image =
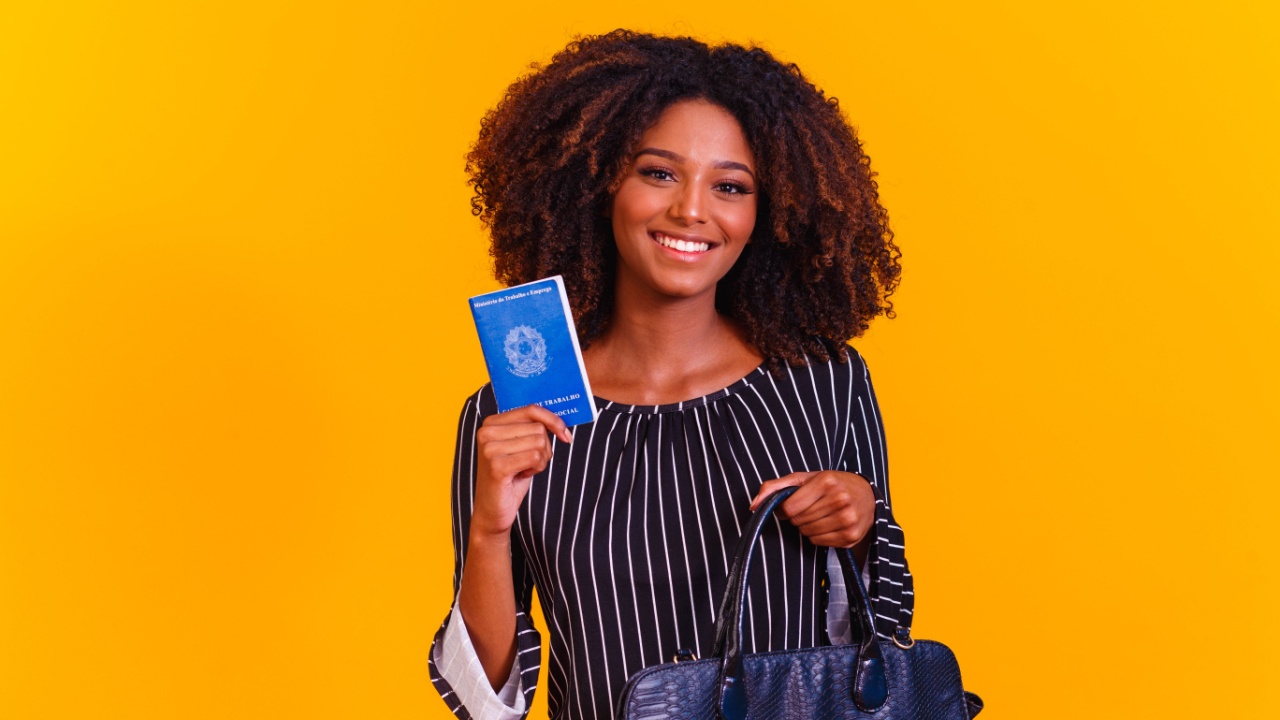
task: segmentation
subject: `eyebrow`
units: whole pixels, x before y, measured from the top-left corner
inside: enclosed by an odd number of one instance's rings
[[[658,148],[648,147],[640,150],[636,153],[636,157],[646,154],[654,155],[678,163],[686,160],[683,156],[671,151]],[[713,162],[712,167],[716,169],[725,169],[740,170],[745,172],[754,178],[754,174],[747,165],[735,161],[722,160]]]

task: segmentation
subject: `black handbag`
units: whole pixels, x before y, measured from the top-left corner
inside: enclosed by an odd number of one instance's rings
[[[870,718],[876,720],[970,720],[984,707],[978,696],[964,691],[955,655],[944,644],[901,636],[888,640],[878,639],[866,589],[849,550],[836,548],[844,576],[855,639],[852,644],[747,654],[742,653],[742,616],[751,557],[763,524],[778,505],[795,490],[794,486],[774,493],[757,509],[740,538],[718,613],[713,658],[673,662],[646,668],[633,675],[624,687],[617,713],[619,720],[656,720],[674,718],[693,720],[799,720]]]

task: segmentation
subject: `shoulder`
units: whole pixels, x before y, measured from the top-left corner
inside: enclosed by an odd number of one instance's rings
[[[815,373],[827,376],[838,382],[860,381],[869,380],[869,371],[862,355],[851,344],[833,344],[828,358],[824,360],[810,356],[806,358],[806,364],[788,367],[787,371],[793,374],[800,373],[811,374]],[[840,357],[836,351],[842,347],[844,351],[844,357]]]
[[[870,376],[867,364],[863,356],[851,345],[846,344],[847,352],[847,357],[844,363],[846,370],[853,379],[869,381]]]
[[[498,413],[497,403],[491,383],[486,383],[465,399],[462,407],[460,420],[465,421],[470,418],[479,423],[487,416]]]
[[[861,403],[876,402],[868,365],[862,354],[850,344],[834,344],[828,358],[824,359],[809,357],[807,364],[788,368],[792,378],[800,383],[812,383],[839,411],[850,412]],[[843,347],[844,357],[840,357],[835,351]]]
[[[772,377],[773,385],[787,398],[797,393],[800,398],[818,398],[824,408],[841,408],[857,403],[858,398],[872,395],[870,375],[864,357],[851,345],[836,343],[825,343],[830,350],[826,359],[806,354],[803,363],[794,365],[786,364],[766,370],[762,368],[760,377]],[[789,386],[795,389],[781,390]]]

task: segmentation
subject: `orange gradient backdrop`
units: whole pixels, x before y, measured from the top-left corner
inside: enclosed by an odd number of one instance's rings
[[[1277,571],[1277,336],[1280,329],[1277,104],[1280,35],[1274,3],[1080,2],[651,3],[627,9],[596,2],[498,4],[240,2],[10,3],[0,12],[0,718],[448,718],[425,672],[429,642],[452,600],[447,482],[461,401],[486,379],[464,299],[492,288],[484,234],[470,214],[461,156],[509,81],[577,35],[623,27],[763,44],[840,99],[872,157],[905,259],[896,321],[879,320],[857,344],[872,368],[887,424],[895,497],[918,584],[917,636],[947,641],[992,719],[1276,717]]]

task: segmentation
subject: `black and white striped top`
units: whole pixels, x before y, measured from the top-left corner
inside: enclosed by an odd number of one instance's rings
[[[776,377],[761,367],[723,390],[687,402],[658,406],[628,406],[597,398],[598,420],[577,427],[572,445],[555,441],[550,467],[535,477],[513,527],[513,568],[517,599],[518,665],[527,707],[538,680],[540,639],[525,615],[536,586],[549,630],[548,704],[551,718],[609,718],[628,676],[647,666],[670,661],[678,648],[710,653],[716,612],[736,540],[750,513],[749,505],[761,483],[793,472],[832,469],[856,472],[871,481],[877,495],[877,516],[869,559],[870,589],[880,635],[889,636],[897,626],[910,627],[914,597],[903,551],[903,535],[891,516],[883,428],[869,375],[860,356],[851,349],[848,362],[810,363]],[[826,550],[808,543],[790,523],[779,519],[764,531],[749,585],[744,651],[754,652],[825,644]],[[488,384],[467,400],[461,416],[453,480],[454,589],[460,580],[473,498],[476,431],[484,417],[498,410]],[[432,662],[433,683],[460,718],[471,717]]]

